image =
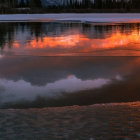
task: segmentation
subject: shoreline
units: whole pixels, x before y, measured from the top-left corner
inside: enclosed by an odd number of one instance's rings
[[[7,139],[13,140],[18,139],[23,140],[27,139],[34,140],[40,139],[45,140],[46,138],[52,140],[74,140],[78,139],[87,140],[104,140],[113,139],[120,140],[118,139],[128,140],[133,139],[135,140],[140,138],[140,107],[140,103],[134,104],[128,104],[112,106],[104,106],[106,105],[98,106],[86,106],[82,107],[76,106],[71,107],[55,108],[30,109],[29,110],[25,109],[21,110],[21,109],[16,110],[12,109],[6,110],[0,110],[0,138],[4,140]]]
[[[40,110],[45,110],[43,109],[50,110],[58,110],[56,109],[60,110],[66,109],[70,110],[69,109],[81,108],[79,109],[86,108],[94,108],[98,107],[103,108],[101,107],[105,108],[103,107],[109,107],[113,106],[111,107],[115,106],[113,107],[120,106],[129,106],[133,107],[140,106],[140,101],[134,101],[132,102],[116,102],[112,103],[114,102],[110,103],[99,103],[88,105],[80,105],[64,106],[48,107],[38,107],[22,108],[0,108],[0,111],[5,111],[3,110],[7,111],[6,110],[8,111],[13,110],[17,111],[15,110],[19,111],[17,110],[37,110],[35,109]]]
[[[12,22],[12,21],[16,22],[21,21],[21,22],[28,21],[26,22],[33,21],[33,22],[36,21],[44,22],[51,21],[73,21],[90,22],[96,22],[101,23],[105,22],[112,23],[112,22],[119,23],[127,22],[132,23],[140,22],[140,13],[107,13],[83,13],[65,13],[55,14],[49,13],[51,14],[6,14],[0,15],[0,22]]]

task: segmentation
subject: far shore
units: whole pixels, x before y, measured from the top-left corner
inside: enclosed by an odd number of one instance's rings
[[[0,17],[0,22],[6,21],[4,22],[13,21],[72,21],[89,22],[116,22],[114,23],[123,22],[127,22],[131,23],[136,22],[140,22],[140,13],[63,13],[55,14],[52,13],[48,14],[1,14]]]
[[[28,13],[32,14],[35,13],[33,14],[42,13],[47,13],[45,14],[50,13],[140,13],[140,9],[133,9],[127,8],[111,9],[104,9],[100,8],[102,9],[86,8],[68,8],[70,7],[64,8],[56,8],[52,7],[46,8],[35,8],[37,7],[31,8],[27,7],[26,9],[26,7],[24,8],[0,8],[0,14],[15,14]]]

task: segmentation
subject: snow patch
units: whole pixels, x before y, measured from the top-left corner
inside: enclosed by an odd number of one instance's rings
[[[64,13],[66,14],[21,14],[5,15],[0,15],[0,21],[46,21],[50,20],[57,21],[75,21],[92,22],[140,22],[140,14],[121,14],[123,13],[119,14],[115,13],[111,14],[85,14],[76,14],[72,13],[70,14]]]

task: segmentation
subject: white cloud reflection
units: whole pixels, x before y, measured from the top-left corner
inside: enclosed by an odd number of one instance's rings
[[[61,96],[63,94],[69,94],[75,92],[77,92],[83,90],[100,88],[105,85],[111,84],[113,81],[113,79],[117,80],[121,80],[122,79],[121,77],[117,75],[115,78],[111,79],[103,78],[99,78],[91,80],[82,80],[73,75],[71,75],[67,77],[67,78],[59,80],[53,83],[49,83],[44,86],[35,86],[30,84],[30,83],[23,80],[20,80],[16,81],[4,79],[0,79],[0,101],[1,103],[8,102],[13,102],[22,100],[26,100],[31,101],[35,100],[37,96],[52,98],[57,98]]]
[[[0,59],[4,57],[4,55],[0,54]]]

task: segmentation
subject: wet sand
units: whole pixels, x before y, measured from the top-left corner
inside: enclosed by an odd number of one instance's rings
[[[12,109],[0,110],[0,139],[3,140],[47,140],[45,139],[52,140],[138,140],[140,137],[140,102],[134,102],[132,103],[105,104],[97,105],[99,104],[88,106],[83,106],[59,107],[53,108],[31,109]]]

